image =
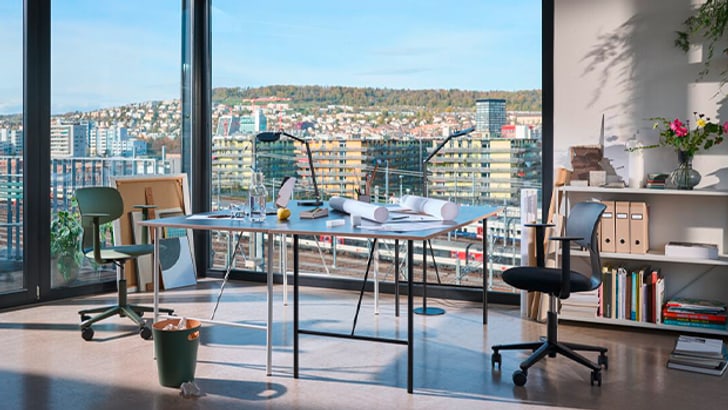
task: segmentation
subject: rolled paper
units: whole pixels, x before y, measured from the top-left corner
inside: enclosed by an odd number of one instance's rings
[[[382,223],[386,222],[389,216],[389,212],[386,207],[382,206],[341,197],[333,197],[329,199],[329,206],[334,210],[347,213],[354,216],[359,216],[362,218]]]
[[[407,208],[419,213],[423,213],[445,220],[452,220],[456,218],[459,212],[459,205],[453,202],[430,198],[428,198],[412,195],[403,195],[400,200],[400,206]]]

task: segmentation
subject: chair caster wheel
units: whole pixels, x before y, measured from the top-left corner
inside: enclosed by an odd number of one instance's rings
[[[94,334],[94,330],[90,327],[86,327],[81,329],[82,334],[82,338],[87,341],[89,341],[93,339]]]
[[[499,352],[494,352],[491,357],[491,363],[492,369],[496,367],[497,364],[499,369],[500,367],[501,369],[501,364],[502,360],[501,355]]]
[[[148,340],[152,339],[152,330],[147,326],[143,326],[142,328],[141,326],[139,333],[143,340]]]
[[[89,320],[91,317],[89,315],[83,314],[82,313],[81,317],[80,317],[82,322]]]
[[[604,354],[600,354],[600,355],[598,358],[598,364],[606,370],[608,369],[608,357]]]
[[[519,370],[514,371],[512,378],[515,385],[518,386],[523,386],[526,384],[527,380],[527,372],[519,369]]]
[[[603,385],[602,384],[602,375],[600,371],[598,370],[593,370],[591,374],[591,383],[592,387],[595,383],[599,386]]]

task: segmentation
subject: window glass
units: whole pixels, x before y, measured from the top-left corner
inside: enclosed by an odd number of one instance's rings
[[[23,222],[23,165],[22,161],[23,147],[23,92],[22,74],[23,20],[23,1],[2,1],[0,5],[0,46],[0,58],[4,63],[0,65],[0,293],[15,291],[24,287],[22,260],[23,256],[22,242]]]
[[[304,144],[287,137],[273,142],[256,142],[255,134],[264,131],[284,131],[309,142],[319,189],[324,200],[335,195],[381,203],[396,202],[404,195],[424,195],[425,186],[430,197],[445,199],[464,205],[499,205],[505,209],[488,223],[487,233],[477,224],[433,241],[433,253],[438,269],[427,269],[441,283],[480,287],[485,275],[492,290],[511,292],[500,280],[501,270],[520,263],[520,200],[523,189],[541,189],[541,0],[498,2],[456,0],[446,4],[440,1],[297,2],[289,1],[246,3],[233,0],[215,0],[212,13],[213,97],[212,128],[213,209],[245,204],[252,169],[263,170],[271,200],[284,176],[298,177],[294,199],[311,198],[314,190]],[[310,274],[361,277],[358,269],[367,258],[367,241],[324,236],[302,239],[302,271]],[[243,238],[247,246],[235,262],[237,266],[263,271],[262,245],[254,234]],[[379,279],[393,280],[393,243],[380,241]],[[213,240],[213,266],[224,267],[234,240],[222,233]],[[469,135],[453,139],[427,163],[423,161],[450,134],[475,126]],[[483,261],[482,236],[487,235],[490,259]]]
[[[115,269],[95,266],[82,256],[78,233],[78,214],[73,195],[76,188],[92,185],[113,185],[113,178],[123,176],[179,172],[180,96],[180,68],[181,8],[179,2],[169,1],[113,0],[107,1],[80,0],[52,2],[51,132],[49,136],[51,155],[51,219],[55,222],[51,230],[52,286],[70,286],[115,279]],[[122,238],[109,226],[105,236],[107,241],[136,242],[142,238]],[[138,285],[137,277],[127,277],[130,286]]]

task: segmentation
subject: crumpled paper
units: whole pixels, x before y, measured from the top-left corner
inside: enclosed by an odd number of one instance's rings
[[[206,395],[201,390],[196,384],[196,383],[192,381],[184,382],[180,385],[180,394],[186,398],[201,397]]]

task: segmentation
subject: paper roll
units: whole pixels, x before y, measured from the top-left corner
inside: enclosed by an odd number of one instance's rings
[[[410,209],[416,212],[425,213],[444,220],[452,220],[456,218],[459,212],[459,205],[449,201],[422,197],[413,195],[405,195],[400,200],[400,204],[402,207]]]
[[[329,199],[329,206],[336,211],[345,212],[351,215],[359,216],[362,218],[382,223],[386,222],[389,216],[389,212],[386,207],[363,202],[351,199],[340,197],[333,197]]]

